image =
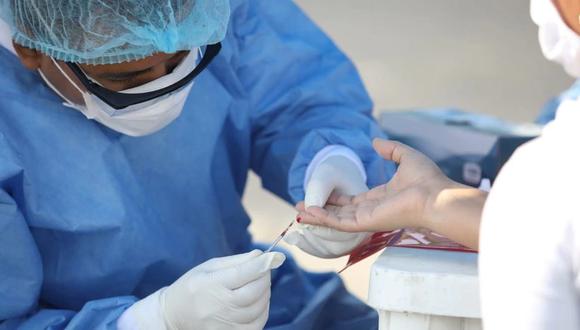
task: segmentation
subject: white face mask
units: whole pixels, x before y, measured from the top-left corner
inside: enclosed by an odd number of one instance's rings
[[[531,0],[531,14],[532,20],[539,26],[539,40],[544,56],[550,60],[561,64],[567,73],[573,77],[580,78],[580,36],[571,29],[563,20],[552,0]]]
[[[131,136],[143,136],[159,131],[178,117],[181,113],[194,82],[174,92],[155,99],[119,110],[113,108],[94,95],[79,88],[57,63],[53,60],[56,66],[66,78],[81,94],[85,103],[84,106],[75,104],[66,99],[39,70],[41,76],[50,88],[66,101],[63,105],[76,109],[85,115],[88,119],[92,119],[118,132]],[[171,85],[179,81],[189,74],[195,68],[199,53],[199,49],[193,49],[171,73],[141,86],[121,91],[120,93],[133,94],[155,91]]]

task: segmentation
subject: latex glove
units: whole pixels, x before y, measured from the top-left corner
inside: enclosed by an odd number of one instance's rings
[[[362,164],[358,164],[349,157],[339,155],[328,157],[315,168],[306,186],[304,203],[306,207],[314,206],[323,207],[333,191],[348,195],[356,195],[368,191],[364,174],[361,170]],[[288,233],[285,237],[286,242],[299,248],[309,254],[323,258],[335,258],[349,253],[367,237],[369,233],[350,233],[338,231],[331,228],[309,225],[298,225],[296,230]]]
[[[285,256],[278,252],[264,253],[258,250],[244,254],[212,259],[192,269],[171,285],[161,289],[135,304],[122,315],[118,323],[119,329],[138,329],[142,330],[155,329],[181,330],[198,329],[212,330],[231,329],[245,329],[250,330],[263,329],[268,318],[270,293],[270,271],[280,266],[285,261]]]

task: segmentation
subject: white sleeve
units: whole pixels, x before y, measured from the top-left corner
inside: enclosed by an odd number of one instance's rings
[[[580,200],[577,190],[569,187],[578,187],[577,176],[569,177],[565,174],[580,170],[568,167],[554,153],[553,147],[541,141],[534,141],[517,152],[502,171],[491,191],[483,213],[480,241],[480,277],[483,321],[485,329],[567,330],[580,329],[579,315],[580,311],[577,273],[580,233],[578,229],[578,213],[576,205]]]
[[[10,28],[7,23],[0,19],[0,46],[5,48],[9,50],[11,52],[16,55],[12,42],[12,34],[10,30]]]
[[[332,157],[337,156],[341,156],[346,158],[350,160],[356,166],[364,180],[366,182],[367,178],[367,174],[361,159],[353,150],[345,146],[339,145],[329,145],[324,148],[318,152],[312,160],[307,168],[306,173],[304,179],[304,188],[305,190],[311,178],[313,173],[323,162]]]

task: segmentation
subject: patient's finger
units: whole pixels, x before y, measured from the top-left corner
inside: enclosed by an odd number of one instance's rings
[[[373,142],[373,146],[377,153],[386,160],[390,160],[398,164],[399,164],[408,156],[416,154],[417,152],[416,150],[406,145],[399,142],[386,140],[377,138]]]
[[[385,196],[387,191],[387,185],[385,184],[376,187],[364,193],[355,196],[351,199],[351,203],[354,204],[358,204],[367,200],[372,200],[381,198]]]
[[[331,206],[327,206],[326,208],[310,207],[308,208],[307,212],[300,213],[301,223],[323,226],[347,232],[358,231],[357,225],[355,217],[356,211],[356,207],[350,205],[345,207]]]
[[[344,206],[353,203],[353,200],[354,196],[347,195],[339,193],[335,191],[330,195],[330,196],[327,203],[328,204],[340,206]]]
[[[297,203],[295,207],[296,210],[300,212],[306,211],[305,210],[305,205],[304,201],[300,201],[302,202]]]

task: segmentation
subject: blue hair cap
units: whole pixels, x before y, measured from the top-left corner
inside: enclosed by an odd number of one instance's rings
[[[86,64],[113,64],[142,59],[155,53],[173,53],[219,42],[225,37],[230,14],[229,0],[0,0],[0,18],[10,25],[15,42],[23,46],[35,49],[57,60]]]

